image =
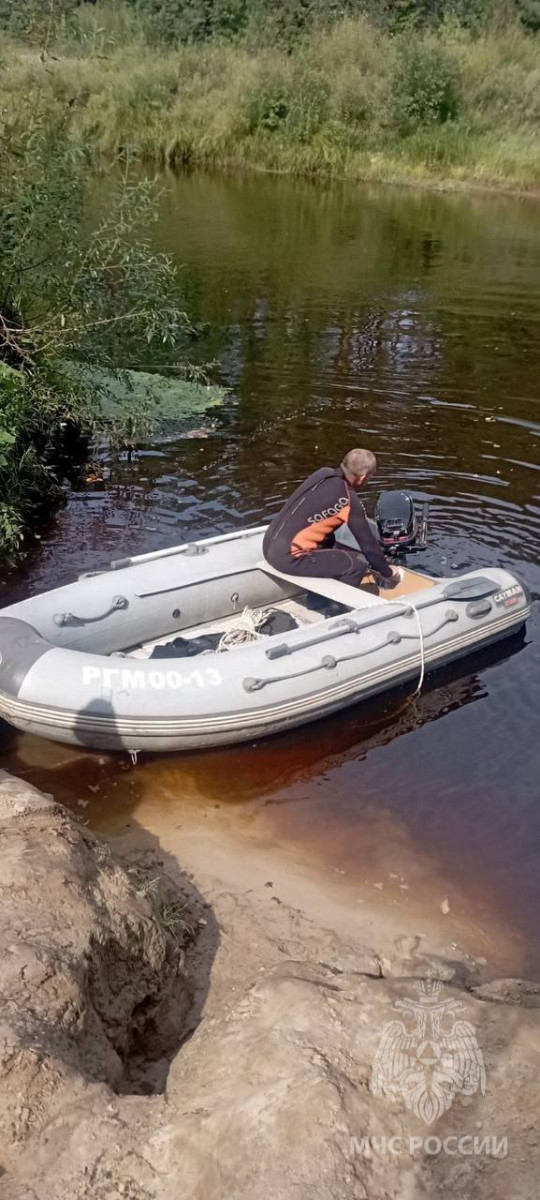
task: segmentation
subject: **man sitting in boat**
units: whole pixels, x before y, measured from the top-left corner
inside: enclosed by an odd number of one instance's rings
[[[263,542],[264,555],[269,564],[279,571],[297,576],[330,578],[357,587],[371,570],[380,586],[394,588],[400,581],[400,572],[389,564],[368,522],[363,506],[354,489],[364,486],[376,471],[376,459],[373,453],[364,449],[353,449],[345,457],[339,468],[323,468],[312,473],[295,491],[269,526]],[[347,524],[360,549],[355,549],[336,543],[335,534],[338,528]]]

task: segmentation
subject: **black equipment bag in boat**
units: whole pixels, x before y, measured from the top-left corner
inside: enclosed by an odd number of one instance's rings
[[[223,636],[223,632],[204,634],[199,637],[190,639],[179,636],[171,642],[156,645],[149,658],[156,659],[181,658],[194,656],[216,650]],[[258,632],[264,636],[281,635],[298,627],[298,623],[289,613],[278,610],[270,610],[266,619],[259,628]]]

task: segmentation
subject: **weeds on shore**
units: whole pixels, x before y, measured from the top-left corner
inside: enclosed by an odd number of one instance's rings
[[[72,0],[0,0],[0,541],[0,554],[14,554],[43,511],[60,503],[76,430],[93,433],[88,368],[121,368],[127,346],[131,364],[142,365],[136,354],[152,345],[159,365],[166,347],[183,350],[189,327],[170,260],[154,252],[146,230],[155,211],[151,190],[144,184],[123,186],[98,228],[90,231],[84,210],[86,170],[93,161],[138,160],[177,170],[187,167],[264,170],[310,176],[400,182],[540,188],[540,0],[492,0],[412,0],[339,3],[331,12],[352,12],[332,22],[324,0],[291,0],[287,6],[266,5],[262,40],[255,40],[244,0],[207,0],[218,24],[200,22],[203,0],[166,0],[170,21],[163,25],[164,0],[98,0],[90,5]],[[83,366],[77,377],[66,369],[66,358]],[[128,411],[128,430],[133,432],[134,411]]]
[[[193,923],[185,919],[184,913],[187,909],[187,903],[176,902],[162,903],[158,922],[161,928],[166,932],[170,934],[178,941],[179,935],[192,939],[195,935],[195,927]]]
[[[68,112],[71,143],[86,157],[132,157],[175,169],[192,166],[259,169],[287,173],[412,182],[425,181],[471,182],[529,188],[540,187],[540,37],[525,30],[509,9],[506,18],[469,29],[450,16],[437,26],[388,28],[364,15],[342,19],[330,28],[314,28],[289,47],[222,40],[180,45],[150,44],[132,6],[117,0],[82,6],[75,27],[58,22],[55,39],[44,56],[36,48],[12,41],[3,48],[4,69],[0,79],[0,105],[11,114],[24,113],[26,94],[38,85],[52,116]]]

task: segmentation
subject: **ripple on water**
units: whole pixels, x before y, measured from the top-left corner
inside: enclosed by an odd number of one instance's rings
[[[514,202],[355,188],[319,189],[298,182],[187,177],[166,182],[164,219],[155,237],[182,265],[194,317],[207,329],[193,353],[217,361],[221,381],[233,391],[222,409],[212,411],[209,438],[169,440],[131,464],[113,461],[107,485],[76,491],[21,570],[10,578],[6,600],[59,584],[115,558],[264,521],[310,470],[326,462],[337,463],[350,446],[368,443],[377,451],[380,472],[364,497],[371,512],[379,489],[409,487],[418,501],[430,500],[430,547],[422,562],[433,572],[453,574],[473,566],[504,565],[514,570],[540,595],[540,499],[536,487],[538,433],[540,210]],[[521,957],[531,971],[539,969],[540,822],[537,718],[540,707],[539,621],[536,606],[525,637],[427,679],[422,695],[411,704],[402,692],[266,743],[181,758],[145,760],[136,772],[124,771],[119,761],[38,744],[28,737],[5,735],[3,763],[63,798],[91,800],[86,812],[95,822],[139,820],[181,823],[188,809],[206,812],[220,804],[227,822],[261,822],[261,830],[302,847],[302,854],[364,885],[369,872],[381,871],[390,903],[411,904],[414,891],[435,908],[447,894],[480,931],[495,921],[514,930]],[[389,878],[397,872],[406,877],[411,893],[392,891]]]

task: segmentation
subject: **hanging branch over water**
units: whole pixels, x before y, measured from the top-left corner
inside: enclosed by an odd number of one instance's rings
[[[85,213],[86,183],[85,162],[69,141],[69,112],[51,113],[38,88],[28,96],[27,111],[9,119],[0,111],[0,401],[0,553],[16,549],[27,525],[63,495],[55,465],[66,451],[65,438],[77,429],[88,434],[103,418],[98,395],[114,377],[104,373],[97,387],[91,365],[118,370],[128,360],[132,366],[147,360],[148,351],[176,362],[194,332],[183,306],[179,280],[170,259],[152,249],[149,232],[156,215],[156,189],[148,182],[132,183],[127,172],[119,179],[93,231]],[[69,362],[78,362],[85,370],[69,371]]]

